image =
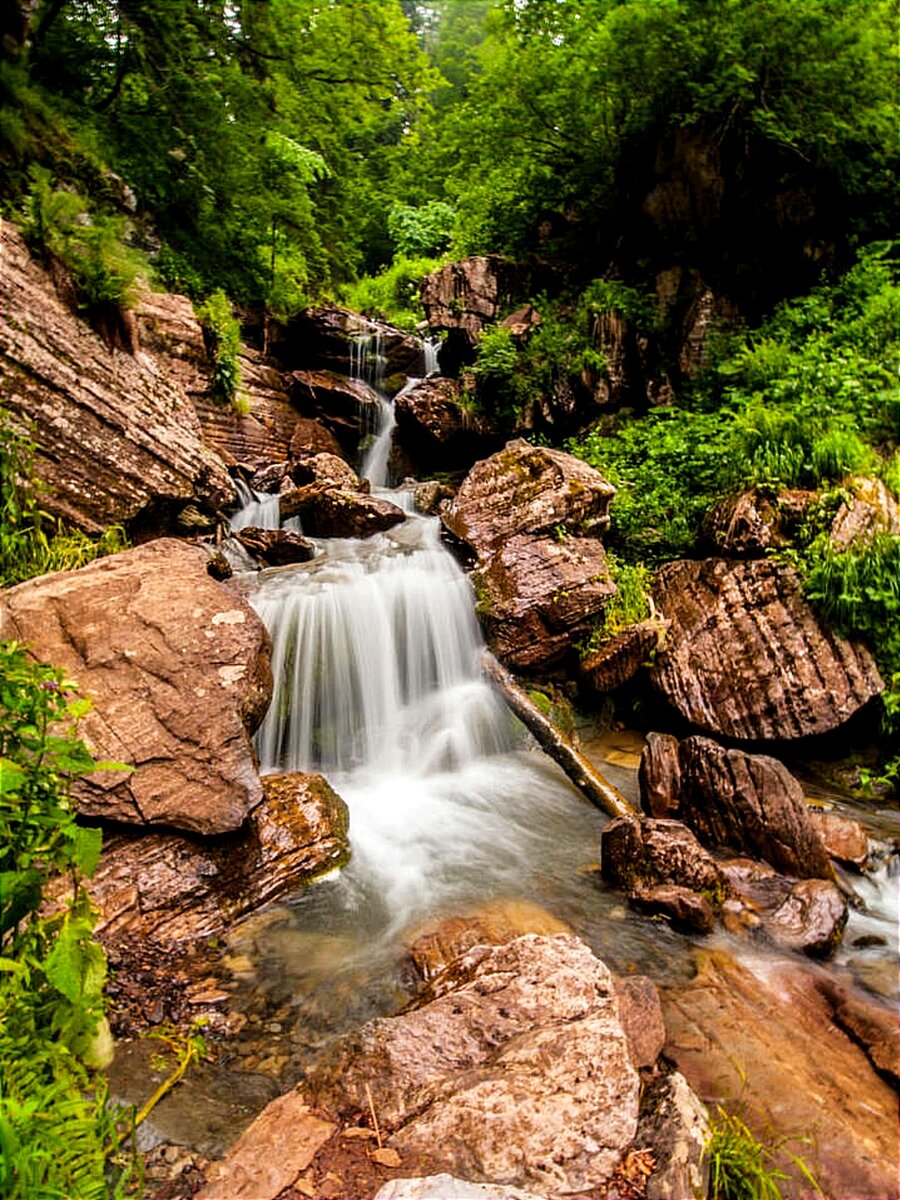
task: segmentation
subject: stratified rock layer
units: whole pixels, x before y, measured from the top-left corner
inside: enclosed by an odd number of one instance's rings
[[[106,840],[99,868],[91,883],[92,900],[100,910],[98,930],[106,936],[152,938],[161,943],[175,943],[222,935],[235,920],[343,863],[349,858],[347,806],[320,775],[288,774],[263,778],[265,796],[236,835],[206,841],[171,833],[120,834]]]
[[[800,581],[795,572],[770,561],[735,563],[711,559],[703,561],[678,561],[662,567],[655,580],[654,597],[662,615],[672,623],[665,644],[658,654],[650,678],[658,690],[688,721],[709,732],[746,740],[792,739],[827,732],[839,726],[884,688],[869,651],[823,628],[802,596]]]
[[[444,517],[444,523],[454,535],[469,545],[482,561],[514,535],[521,533],[591,535],[600,533],[608,527],[607,511],[615,490],[597,471],[570,455],[554,449],[533,446],[520,438],[508,443],[504,449],[475,465],[467,476]]]
[[[41,508],[91,533],[115,523],[129,523],[147,509],[195,502],[212,511],[228,506],[235,490],[220,458],[204,445],[197,413],[185,392],[148,353],[130,354],[109,348],[87,323],[75,317],[60,300],[48,275],[30,257],[24,244],[9,222],[2,222],[0,233],[0,380],[4,406],[33,425],[36,474],[48,487],[41,497]]]
[[[43,576],[11,589],[0,596],[0,636],[26,642],[38,658],[62,666],[94,704],[79,728],[97,757],[134,765],[133,773],[101,772],[75,785],[81,813],[128,822],[164,824],[201,833],[218,833],[237,828],[263,796],[249,737],[263,717],[272,691],[268,634],[253,609],[208,575],[205,550],[165,538],[73,571]]]

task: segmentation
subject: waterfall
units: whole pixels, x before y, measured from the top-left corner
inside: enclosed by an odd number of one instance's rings
[[[425,377],[438,373],[439,369],[438,355],[441,344],[441,339],[437,336],[424,339],[423,347],[425,362]]]
[[[229,528],[233,532],[250,527],[272,530],[280,528],[280,502],[278,494],[256,493],[242,480],[237,477],[234,481],[241,507],[230,517]]]

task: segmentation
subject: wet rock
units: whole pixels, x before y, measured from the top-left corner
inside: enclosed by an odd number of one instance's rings
[[[809,821],[819,836],[829,856],[842,864],[861,870],[866,866],[869,850],[869,839],[864,829],[857,821],[832,813],[812,809],[808,811]]]
[[[222,1155],[256,1116],[277,1094],[277,1085],[265,1075],[231,1071],[210,1062],[200,1062],[193,1065],[181,1083],[166,1094],[139,1128],[137,1133],[139,1149],[144,1153],[162,1142],[188,1147],[204,1156],[215,1157]],[[124,1105],[142,1106],[178,1065],[175,1055],[159,1037],[117,1043],[114,1061],[106,1072],[112,1099]]]
[[[418,977],[427,983],[463,954],[477,945],[499,945],[528,933],[546,936],[572,933],[569,926],[538,905],[524,899],[508,899],[485,903],[472,913],[448,918],[436,926],[417,934],[412,933],[413,940],[409,949],[409,960]]]
[[[900,535],[900,507],[892,494],[881,480],[874,478],[854,478],[847,489],[849,493],[833,520],[830,533],[831,541],[839,548],[844,549],[855,543],[866,543],[879,534]]]
[[[657,656],[650,677],[657,691],[690,722],[711,733],[746,740],[792,739],[829,731],[841,725],[884,686],[868,650],[823,628],[803,597],[797,573],[772,561],[730,562],[711,558],[704,561],[679,561],[665,565],[656,576],[653,595],[663,616],[671,622],[666,641]]]
[[[358,452],[362,439],[377,430],[381,417],[382,404],[376,391],[367,383],[328,371],[297,370],[290,374],[291,401],[301,416],[314,419],[326,427],[349,457],[354,457]]]
[[[449,503],[453,498],[456,492],[456,488],[436,480],[427,480],[415,485],[414,490],[414,499],[416,510],[425,515],[437,515],[445,503]]]
[[[710,1133],[709,1117],[705,1107],[679,1071],[672,1071],[647,1083],[642,1094],[640,1116],[635,1146],[651,1148],[655,1167],[647,1183],[646,1200],[685,1200],[689,1197],[707,1195],[709,1182],[709,1159],[705,1152]]]
[[[651,817],[677,819],[680,813],[681,791],[681,771],[679,757],[679,740],[672,735],[649,732],[638,768],[638,780],[641,806]]]
[[[304,532],[313,537],[366,537],[390,528],[406,519],[406,515],[401,508],[386,500],[332,485],[328,480],[303,486],[284,495],[281,504],[281,517],[300,516]]]
[[[492,649],[504,662],[519,670],[539,670],[555,664],[567,653],[573,640],[588,630],[616,592],[601,543],[595,539],[574,537],[563,539],[522,535],[510,537],[492,556],[487,564],[473,573],[479,613]]]
[[[309,540],[294,531],[284,529],[266,530],[253,527],[247,527],[234,534],[247,552],[265,566],[274,567],[310,561],[315,556],[315,548]]]
[[[832,953],[840,942],[848,914],[846,902],[834,883],[821,879],[803,879],[792,886],[790,893],[765,924],[767,934],[780,945],[818,957],[826,957]]]
[[[224,1158],[213,1164],[207,1174],[207,1185],[199,1192],[197,1200],[272,1200],[292,1184],[336,1131],[337,1127],[312,1111],[298,1092],[288,1092],[268,1105],[246,1130]]]
[[[361,482],[359,477],[346,461],[337,455],[328,453],[319,453],[304,458],[294,466],[291,476],[295,483],[299,485],[324,482],[349,491],[361,490]]]
[[[482,562],[517,533],[596,536],[608,527],[607,510],[615,490],[600,474],[579,460],[558,450],[533,446],[521,439],[508,442],[505,448],[472,468],[442,519],[452,534],[470,546]]]
[[[395,403],[398,436],[404,448],[419,466],[420,471],[468,469],[476,460],[495,450],[502,441],[501,435],[486,418],[463,407],[460,402],[461,390],[458,381],[438,376],[430,376],[397,396]]]
[[[707,934],[713,931],[715,924],[715,912],[709,899],[699,892],[673,884],[659,884],[655,885],[637,884],[629,892],[629,903],[644,914],[665,916],[676,929],[691,933]]]
[[[243,829],[225,838],[204,840],[167,832],[131,836],[123,833],[106,838],[102,859],[91,885],[91,895],[100,912],[98,931],[111,938],[138,937],[171,944],[221,936],[235,921],[281,895],[292,892],[346,862],[349,856],[347,806],[320,775],[291,774],[264,777],[265,798],[251,813]]]
[[[779,761],[766,755],[751,755],[739,750],[727,750],[711,739],[695,736],[683,740],[679,747],[680,785],[679,815],[707,847],[725,847],[763,859],[779,870],[801,878],[832,878],[833,871],[826,850],[808,814],[801,786]]]
[[[831,1021],[830,1006],[817,987],[818,973],[796,959],[779,965],[765,958],[753,972],[722,953],[698,955],[699,969],[693,982],[661,988],[668,1037],[666,1052],[704,1103],[737,1106],[766,1145],[775,1147],[776,1163],[788,1176],[785,1193],[803,1200],[817,1194],[800,1175],[787,1152],[801,1154],[812,1167],[826,1196],[897,1198],[897,1094],[874,1072],[865,1053]]]
[[[314,1092],[334,1110],[368,1110],[368,1087],[383,1132],[404,1161],[427,1160],[430,1169],[477,1181],[498,1181],[540,1192],[585,1190],[609,1179],[633,1139],[637,1125],[638,1076],[630,1062],[609,970],[576,938],[527,935],[499,947],[475,947],[434,980],[413,1011],[371,1022],[346,1042],[337,1060],[313,1077]]]
[[[249,486],[253,491],[263,494],[273,494],[280,491],[285,480],[290,475],[291,467],[290,459],[284,459],[273,463],[269,463],[253,472],[249,480]]]
[[[615,989],[619,1007],[619,1018],[625,1033],[632,1063],[638,1070],[654,1066],[665,1044],[666,1034],[659,994],[653,981],[646,976],[634,975],[615,978]]]
[[[213,514],[233,501],[234,488],[221,459],[205,445],[195,408],[176,380],[169,377],[149,353],[132,354],[109,348],[87,323],[75,317],[58,296],[49,275],[30,257],[22,239],[8,220],[0,228],[0,365],[5,407],[34,430],[36,476],[47,486],[41,495],[41,508],[91,534],[116,523],[131,523],[143,512],[167,507],[176,511],[190,502]]]
[[[896,1091],[900,1091],[900,1031],[895,1008],[882,1005],[855,993],[851,988],[824,974],[818,981],[819,990],[830,1004],[835,1022],[850,1038],[864,1049],[870,1061],[878,1072]]]
[[[424,349],[419,339],[386,323],[374,321],[354,312],[334,306],[319,306],[306,309],[291,319],[283,330],[276,331],[273,340],[275,354],[290,368],[310,368],[316,371],[329,371],[351,376],[354,362],[358,362],[360,341],[369,338],[374,347],[376,342],[382,358],[381,373],[387,378],[398,375],[416,377],[424,375],[425,368]]]
[[[321,422],[310,418],[298,418],[294,425],[289,445],[290,454],[295,460],[322,453],[341,456],[341,447],[337,440]]]
[[[720,902],[724,893],[724,879],[718,865],[686,826],[675,820],[630,817],[613,820],[602,830],[600,842],[601,873],[604,880],[631,893],[641,886],[673,885],[706,895],[715,902]]]
[[[607,640],[600,648],[582,660],[579,665],[580,679],[594,692],[602,695],[614,690],[630,680],[648,660],[661,641],[665,629],[659,622],[648,620],[628,627]]]
[[[446,331],[447,336],[440,349],[439,360],[442,372],[455,376],[461,365],[474,361],[474,349],[484,327],[497,320],[503,308],[509,304],[511,292],[523,279],[522,271],[501,257],[495,256],[474,256],[458,262],[446,264],[423,279],[420,293],[427,320],[432,329]]]
[[[165,538],[95,562],[78,570],[43,576],[4,592],[0,604],[2,636],[27,642],[38,658],[62,666],[94,704],[79,728],[97,758],[133,764],[133,772],[101,772],[77,782],[74,789],[81,813],[110,820],[167,825],[207,834],[236,829],[263,796],[249,739],[268,707],[272,687],[268,635],[258,616],[243,600],[210,577],[204,550]]]

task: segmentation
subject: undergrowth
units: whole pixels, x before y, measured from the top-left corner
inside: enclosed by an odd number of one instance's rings
[[[241,376],[239,358],[241,343],[240,323],[234,315],[231,304],[224,291],[218,289],[196,307],[196,315],[203,328],[207,353],[212,367],[211,393],[218,402],[230,405],[240,414],[248,410],[240,392]]]
[[[786,1200],[781,1185],[789,1181],[789,1177],[777,1166],[776,1157],[780,1151],[789,1158],[805,1180],[819,1195],[823,1193],[803,1158],[785,1149],[788,1138],[778,1138],[771,1147],[760,1142],[740,1115],[717,1106],[704,1152],[709,1162],[710,1174],[710,1200]]]
[[[92,937],[96,915],[82,881],[96,869],[101,845],[100,830],[78,826],[70,786],[77,777],[105,767],[125,769],[122,764],[96,763],[77,733],[77,723],[91,705],[75,696],[73,682],[53,666],[33,662],[21,644],[9,642],[0,644],[0,1190],[7,1200],[102,1200],[138,1195],[141,1184],[140,1160],[133,1145],[131,1116],[110,1103],[105,1082],[96,1070],[108,1062],[112,1045],[104,1012],[105,954]],[[71,893],[59,911],[43,909],[44,885],[57,874],[71,880]]]
[[[116,524],[95,538],[55,520],[41,509],[33,473],[34,444],[22,425],[0,407],[0,588],[52,571],[75,569],[99,557],[126,549],[128,544],[124,529]]]

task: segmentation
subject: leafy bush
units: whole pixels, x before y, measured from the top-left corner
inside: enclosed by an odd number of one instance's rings
[[[134,285],[138,274],[145,265],[141,257],[124,243],[128,223],[123,217],[107,215],[92,210],[88,201],[76,191],[54,186],[51,171],[34,166],[30,173],[32,182],[21,213],[23,235],[31,248],[47,261],[55,259],[63,265],[78,289],[80,306],[90,313],[108,304],[127,309],[134,301]]]
[[[100,854],[101,831],[78,826],[70,791],[72,779],[106,766],[121,768],[123,764],[97,764],[77,734],[77,723],[90,704],[74,697],[74,685],[59,669],[31,661],[23,645],[0,642],[0,1192],[11,1200],[88,1200],[135,1195],[140,1185],[140,1163],[129,1145],[130,1119],[109,1103],[104,1081],[93,1070],[108,1061],[110,1040],[104,1014],[105,954],[92,939],[95,915],[80,879],[93,873]],[[72,878],[73,893],[61,911],[45,914],[42,909],[44,884],[58,873]]]
[[[34,445],[20,424],[16,424],[11,414],[0,408],[0,586],[8,586],[50,571],[75,569],[95,559],[128,548],[127,536],[121,526],[112,526],[96,539],[79,530],[67,528],[40,509],[32,469]]]
[[[207,351],[212,367],[211,391],[214,398],[224,404],[239,404],[239,390],[241,379],[239,357],[241,343],[240,336],[240,324],[233,314],[231,303],[224,292],[219,288],[196,308],[196,316],[203,326]]]
[[[396,200],[389,210],[387,223],[388,233],[395,246],[395,258],[419,258],[439,255],[448,250],[455,214],[453,208],[445,202],[435,200],[414,208]]]
[[[424,313],[420,301],[420,288],[423,277],[442,266],[442,260],[438,258],[399,256],[385,270],[374,276],[365,276],[342,291],[341,300],[353,309],[374,319],[384,321],[413,333],[424,319]]]

